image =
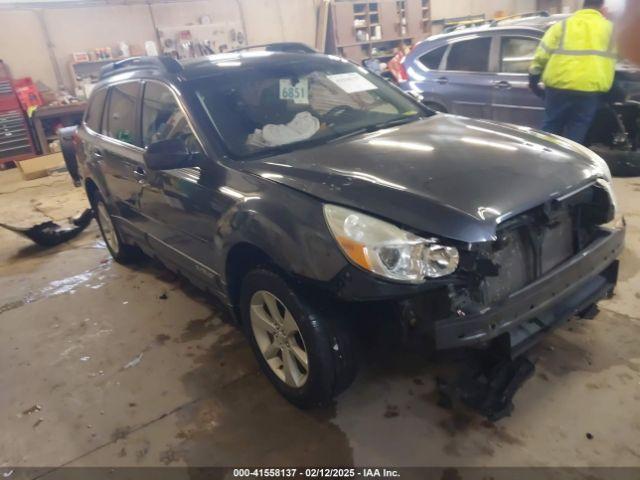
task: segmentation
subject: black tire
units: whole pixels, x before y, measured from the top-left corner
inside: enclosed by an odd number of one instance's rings
[[[243,280],[240,297],[241,320],[261,369],[278,391],[291,403],[301,408],[307,408],[326,405],[353,382],[356,374],[356,361],[351,334],[346,327],[345,320],[333,315],[321,313],[308,302],[285,281],[282,276],[267,268],[258,268],[247,274]],[[255,335],[250,313],[252,300],[263,291],[274,296],[292,315],[298,328],[306,350],[308,362],[308,369],[305,383],[297,388],[290,386],[277,375],[266,359],[261,350]]]
[[[103,239],[111,255],[116,262],[123,264],[129,264],[139,260],[145,256],[138,247],[132,245],[126,244],[111,217],[108,206],[101,196],[98,192],[94,192],[91,196],[91,204]],[[111,228],[113,232],[112,236],[109,232]]]
[[[617,150],[601,145],[592,145],[589,148],[602,157],[609,166],[612,176],[617,177],[633,177],[640,176],[640,150],[632,151],[627,151]]]

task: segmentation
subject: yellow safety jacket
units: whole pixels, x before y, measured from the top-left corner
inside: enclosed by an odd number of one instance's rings
[[[546,86],[558,89],[586,92],[608,92],[613,84],[616,62],[616,55],[613,37],[613,25],[599,11],[592,9],[583,9],[566,19],[553,25],[545,34],[536,52],[529,73],[536,75],[542,74],[542,80]]]

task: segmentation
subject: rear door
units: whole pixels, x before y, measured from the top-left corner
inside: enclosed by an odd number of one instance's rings
[[[114,208],[112,214],[121,227],[129,233],[136,233],[135,227],[139,227],[140,222],[139,205],[139,197],[141,190],[141,183],[144,179],[146,174],[143,159],[143,150],[140,146],[139,130],[138,126],[140,91],[141,84],[137,79],[116,84],[110,87],[102,120],[101,135],[104,140],[98,144],[92,153],[94,161],[100,164],[100,169],[103,174],[109,196],[108,201]]]
[[[445,55],[444,64],[444,70],[438,73],[435,80],[436,84],[435,89],[441,96],[447,99],[448,108],[450,113],[478,118],[491,118],[491,96],[494,74],[490,69],[493,38],[489,36],[471,35],[455,39]]]
[[[544,112],[543,101],[532,93],[528,85],[528,70],[540,40],[534,36],[516,35],[499,35],[498,72],[493,83],[492,106],[492,116],[494,120],[538,128],[541,128]]]

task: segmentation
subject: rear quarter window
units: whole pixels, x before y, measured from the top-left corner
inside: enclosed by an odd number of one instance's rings
[[[101,120],[107,91],[105,88],[92,93],[89,105],[86,111],[84,121],[88,128],[96,132],[100,132],[100,120]]]
[[[447,49],[447,45],[445,45],[430,51],[420,57],[419,58],[419,62],[423,65],[430,70],[439,70],[443,56]]]

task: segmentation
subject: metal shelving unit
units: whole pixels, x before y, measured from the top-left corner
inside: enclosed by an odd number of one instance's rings
[[[428,36],[431,31],[431,19],[430,0],[387,0],[367,1],[355,0],[353,1],[336,1],[332,6],[332,21],[333,43],[336,53],[358,62],[368,58],[390,59],[395,53],[396,49],[404,44],[412,44]]]

